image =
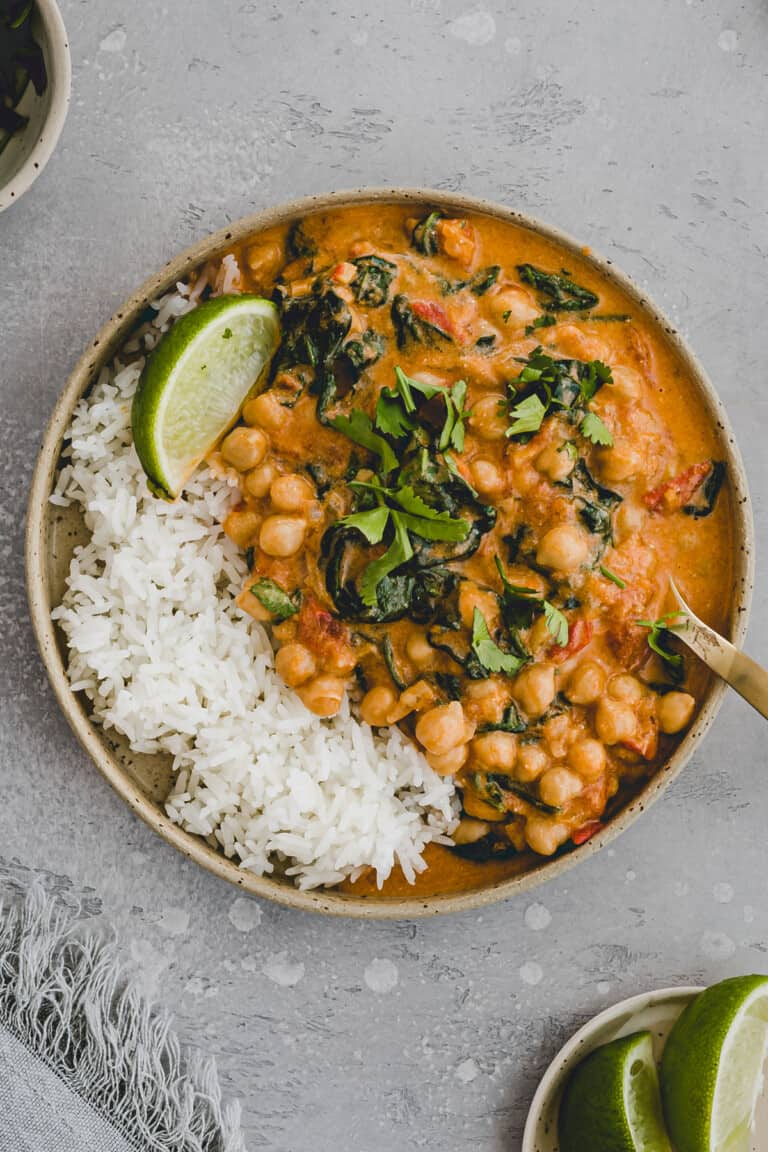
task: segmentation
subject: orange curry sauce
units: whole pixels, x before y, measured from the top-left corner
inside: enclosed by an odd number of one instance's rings
[[[375,725],[398,724],[416,741],[436,771],[454,776],[463,803],[455,850],[432,846],[417,889],[423,894],[472,887],[531,866],[531,852],[547,856],[590,838],[610,812],[662,764],[694,717],[706,674],[662,632],[652,634],[667,658],[651,650],[647,626],[673,607],[668,591],[671,573],[697,614],[725,630],[731,583],[730,493],[712,428],[694,386],[661,329],[596,268],[533,231],[494,218],[415,215],[412,207],[374,204],[309,216],[297,225],[265,231],[232,252],[240,272],[228,289],[274,295],[282,311],[282,341],[263,391],[245,404],[241,424],[226,437],[211,462],[238,475],[243,500],[224,523],[230,538],[252,553],[252,574],[239,600],[243,609],[272,626],[278,671],[314,713],[330,717],[349,691],[363,720]],[[394,876],[384,891],[395,893],[402,879]],[[353,890],[374,890],[365,876]]]

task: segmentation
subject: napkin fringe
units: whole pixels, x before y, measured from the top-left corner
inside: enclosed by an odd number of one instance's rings
[[[114,943],[78,931],[73,912],[52,900],[38,883],[29,888],[23,901],[0,902],[0,1020],[25,1047],[49,1067],[74,1092],[117,1129],[126,1141],[141,1149],[156,1152],[244,1152],[238,1104],[223,1106],[215,1062],[182,1050],[166,1014],[150,1006],[133,985],[122,977]]]

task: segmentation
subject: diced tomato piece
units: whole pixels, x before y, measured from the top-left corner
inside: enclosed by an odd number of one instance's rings
[[[453,339],[456,335],[451,321],[445,308],[440,303],[433,301],[411,300],[411,309],[418,318],[439,329]]]
[[[658,749],[658,736],[659,730],[653,701],[648,701],[642,709],[638,716],[636,729],[634,735],[629,739],[622,741],[623,746],[632,752],[647,760],[655,759]]]
[[[622,666],[629,670],[634,670],[643,665],[652,653],[647,644],[648,631],[638,626],[633,620],[623,620],[610,627],[606,635],[608,644]]]
[[[670,480],[665,482],[643,495],[643,502],[653,512],[672,512],[680,510],[691,500],[694,494],[711,473],[713,466],[711,460],[706,460],[688,468]]]
[[[448,257],[455,259],[465,267],[469,267],[474,259],[476,247],[476,237],[474,228],[470,222],[464,219],[450,218],[439,220],[435,227],[440,251]]]
[[[586,823],[574,831],[571,837],[574,844],[578,846],[586,842],[590,839],[604,827],[603,823],[598,820],[593,820]]]
[[[296,639],[307,647],[318,659],[323,666],[346,667],[351,656],[351,668],[355,661],[349,641],[350,637],[348,628],[328,611],[313,596],[304,596],[297,620],[297,630]]]
[[[586,647],[593,637],[594,625],[590,619],[578,618],[569,628],[569,636],[568,643],[564,646],[553,646],[549,652],[550,659],[555,663],[562,663]]]
[[[345,261],[338,264],[334,267],[331,273],[331,278],[334,282],[347,285],[351,283],[356,277],[358,273],[358,267],[350,262]]]

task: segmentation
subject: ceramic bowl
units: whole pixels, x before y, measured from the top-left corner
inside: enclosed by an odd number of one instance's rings
[[[16,109],[29,118],[27,125],[12,137],[0,154],[0,212],[14,204],[31,186],[40,174],[50,158],[59,139],[69,107],[71,80],[71,62],[66,32],[61,15],[55,0],[36,0],[33,22],[34,33],[44,55],[48,81],[45,91],[39,97],[30,83]]]
[[[46,669],[63,712],[86,751],[119,794],[165,840],[215,874],[249,892],[297,908],[331,914],[383,918],[417,917],[482,906],[537,886],[594,854],[632,823],[682,769],[713,720],[723,696],[724,683],[712,680],[694,723],[670,758],[636,796],[608,821],[603,831],[581,847],[551,859],[537,858],[528,871],[469,891],[426,897],[367,898],[331,890],[299,891],[289,882],[246,872],[204,841],[169,821],[162,804],[171,787],[168,758],[135,754],[118,735],[103,731],[91,722],[87,699],[71,691],[66,674],[64,640],[51,621],[51,609],[60,602],[73,548],[86,534],[79,511],[54,508],[49,502],[64,438],[75,406],[136,326],[147,304],[216,253],[258,231],[313,212],[364,202],[413,204],[415,212],[430,205],[454,212],[484,213],[529,228],[584,258],[584,247],[553,228],[492,202],[429,190],[365,189],[308,198],[258,213],[223,228],[173,260],[140,288],[105,325],[71,374],[48,425],[35,471],[29,502],[27,529],[27,577],[32,619]],[[735,552],[735,569],[731,603],[731,639],[738,645],[745,635],[753,572],[753,533],[750,506],[743,466],[721,403],[696,358],[653,304],[608,262],[590,253],[587,257],[602,274],[617,283],[630,295],[637,309],[655,318],[664,328],[700,392],[701,403],[720,433],[720,457],[727,462],[733,492]]]
[[[563,1047],[549,1066],[536,1091],[525,1126],[521,1152],[560,1152],[557,1130],[560,1103],[565,1084],[576,1067],[595,1048],[638,1031],[651,1032],[654,1057],[659,1062],[670,1031],[685,1008],[703,989],[695,985],[663,989],[631,997],[605,1010],[584,1025]],[[766,1146],[761,1142],[768,1129],[768,1091],[764,1090],[758,1103],[754,1124],[754,1135],[750,1143],[750,1152],[758,1152]]]

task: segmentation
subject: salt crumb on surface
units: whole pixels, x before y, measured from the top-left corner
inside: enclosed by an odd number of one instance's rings
[[[392,991],[397,985],[399,981],[399,973],[396,965],[389,959],[374,958],[365,969],[364,974],[365,983],[372,992],[379,994],[385,994]]]
[[[718,35],[718,45],[721,50],[725,52],[732,52],[736,50],[739,38],[737,32],[732,29],[725,29]]]
[[[522,41],[517,37],[508,37],[504,43],[504,47],[507,54],[512,55],[519,55],[522,48]]]
[[[262,967],[263,974],[274,983],[281,987],[292,987],[299,983],[304,977],[305,969],[303,962],[291,962],[288,958],[287,952],[283,951],[275,954],[264,963]]]
[[[540,965],[534,961],[528,961],[519,968],[519,975],[524,984],[531,986],[535,986],[539,984],[543,977],[543,971]]]
[[[734,892],[733,886],[726,882],[717,883],[713,888],[713,896],[716,901],[723,904],[729,903],[733,900]]]
[[[690,891],[690,887],[687,881],[676,881],[673,887],[674,894],[679,897],[684,897],[688,895]]]
[[[488,44],[494,37],[496,33],[496,24],[493,15],[484,9],[478,8],[465,13],[448,24],[447,30],[450,35],[470,45],[479,47]]]
[[[526,927],[533,931],[541,931],[545,929],[550,925],[552,918],[551,914],[547,908],[541,903],[532,903],[525,911],[524,916],[524,920]]]
[[[606,981],[599,981],[596,986],[597,992],[601,995],[606,995],[610,990],[610,984]]]
[[[457,1067],[455,1071],[456,1078],[463,1084],[468,1084],[475,1080],[479,1073],[479,1069],[474,1059],[468,1058],[460,1063]]]
[[[626,873],[626,882],[631,883],[635,881],[637,877],[637,873],[632,869],[628,869]]]
[[[189,926],[190,916],[189,912],[184,909],[176,907],[168,907],[162,913],[158,922],[158,925],[162,930],[170,935],[182,935],[187,932]]]
[[[754,910],[752,906],[746,905],[743,910],[743,917],[745,923],[752,923],[754,920]]]
[[[126,44],[127,38],[127,34],[124,26],[118,26],[108,33],[101,41],[99,45],[100,50],[109,53],[118,53],[122,52]]]
[[[717,960],[727,959],[735,953],[736,946],[732,939],[724,933],[715,931],[705,931],[700,939],[701,949],[710,959]]]
[[[228,917],[230,921],[237,930],[244,933],[249,932],[259,925],[262,919],[262,909],[254,900],[244,897],[236,897],[228,910]]]

